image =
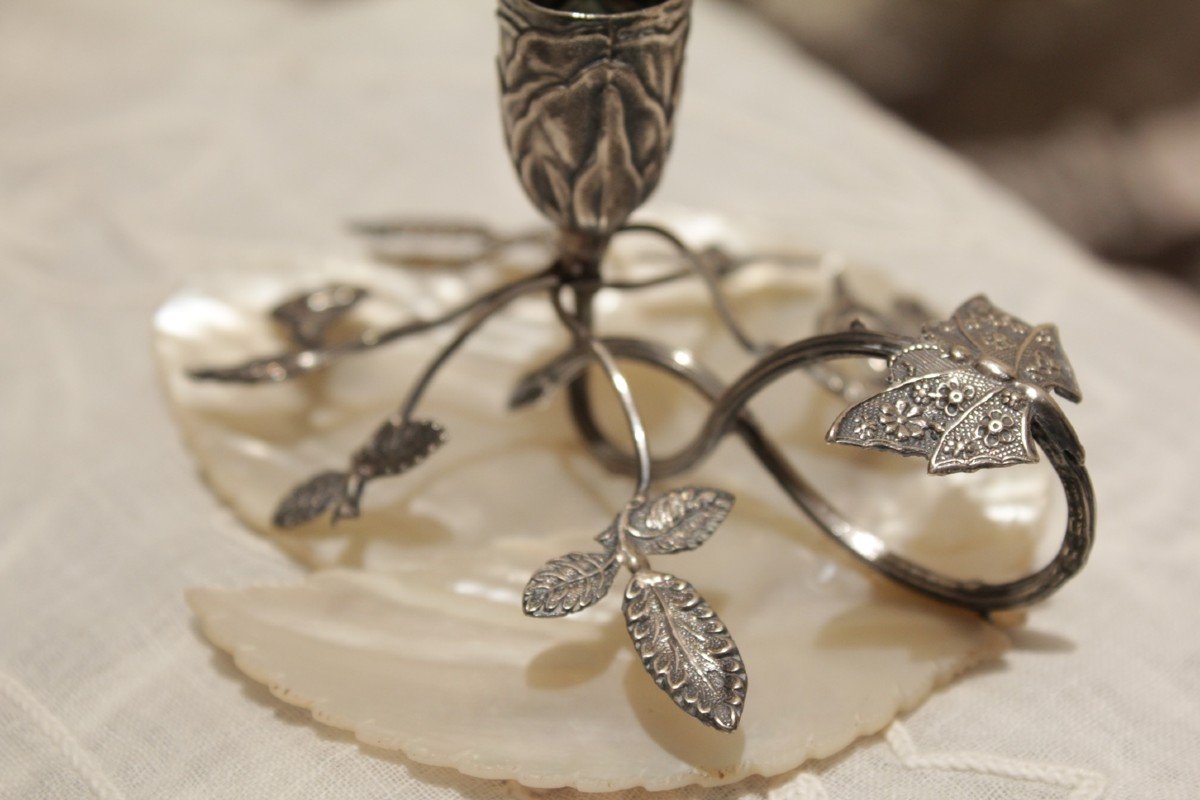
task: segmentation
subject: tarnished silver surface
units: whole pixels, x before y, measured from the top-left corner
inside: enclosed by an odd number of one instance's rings
[[[629,385],[609,348],[574,314],[563,306],[561,294],[552,295],[558,316],[575,337],[578,348],[589,352],[608,378],[622,405],[635,453],[637,483],[631,501],[596,540],[606,548],[603,555],[570,554],[536,572],[525,592],[525,610],[535,616],[557,616],[540,612],[548,607],[543,589],[550,578],[561,588],[565,565],[576,567],[584,560],[593,568],[564,595],[571,606],[565,613],[588,606],[607,591],[612,582],[600,583],[615,562],[625,566],[633,574],[623,604],[628,631],[648,673],[679,707],[710,727],[729,732],[737,728],[745,698],[746,674],[738,650],[725,627],[691,585],[675,577],[653,572],[647,555],[673,553],[693,549],[704,543],[725,519],[734,502],[733,496],[720,490],[687,487],[647,500],[652,466],[647,433]],[[549,595],[558,601],[562,590]]]
[[[523,607],[526,614],[533,617],[559,617],[580,611],[594,604],[607,594],[618,571],[619,565],[614,546],[603,553],[587,553],[573,552],[548,562],[532,576],[523,593]]]
[[[286,300],[272,310],[272,317],[287,329],[293,342],[303,347],[319,347],[324,345],[328,329],[362,300],[366,297],[366,291],[360,288],[343,284],[333,284]]]
[[[543,263],[553,258],[555,242],[552,231],[542,228],[523,230],[511,234],[498,232],[481,223],[473,221],[406,217],[401,218],[353,221],[349,227],[352,232],[364,238],[369,245],[371,258],[379,262],[399,266],[444,269],[461,269],[477,263],[494,262],[510,256],[517,250],[528,250],[533,261]]]
[[[747,674],[738,648],[721,620],[690,583],[671,575],[648,571],[636,572],[626,589],[623,608],[628,630],[645,668],[658,685],[683,710],[718,730],[730,732],[736,729],[743,711],[748,684]]]
[[[837,443],[892,450],[903,454],[927,457],[931,474],[942,474],[1037,461],[1031,419],[1036,403],[1051,402],[1045,392],[1054,391],[1076,402],[1082,397],[1074,373],[1061,347],[1056,329],[1049,325],[1034,327],[996,308],[982,295],[962,304],[950,320],[926,325],[921,343],[910,346],[889,360],[890,381],[893,387],[847,410],[833,425],[828,439]]]
[[[341,497],[335,505],[329,498],[329,483],[321,482],[322,473],[297,487],[282,500],[275,516],[281,527],[291,527],[313,520],[328,508],[332,508],[332,521],[358,517],[363,492],[367,483],[379,477],[402,474],[422,462],[445,442],[445,429],[436,422],[413,419],[413,414],[433,379],[454,354],[493,316],[522,295],[559,287],[559,278],[548,271],[519,279],[484,294],[451,313],[455,316],[472,310],[472,315],[425,369],[410,389],[399,410],[380,425],[368,441],[352,455]],[[214,370],[201,370],[191,373],[197,379],[223,380],[213,376]],[[319,511],[311,512],[318,497],[321,501]],[[417,329],[417,324],[392,330]],[[426,324],[421,330],[434,326]]]
[[[911,448],[909,454],[930,456],[934,473],[1004,466],[1025,461],[1024,447],[1040,446],[1061,481],[1068,505],[1066,531],[1054,560],[1029,576],[1003,583],[960,580],[934,572],[895,553],[883,538],[857,525],[829,503],[793,466],[746,411],[747,404],[761,391],[789,372],[834,359],[853,357],[882,358],[891,363],[893,375],[902,375],[917,362],[929,367],[946,361],[938,343],[867,331],[854,330],[803,339],[766,356],[726,388],[688,353],[636,339],[614,339],[604,342],[614,355],[648,364],[684,380],[712,401],[712,410],[698,434],[676,454],[651,462],[657,479],[688,469],[707,456],[728,433],[737,433],[796,505],[829,536],[865,563],[902,585],[938,600],[984,613],[1029,605],[1048,597],[1083,567],[1094,540],[1095,500],[1081,444],[1062,410],[1043,387],[1004,377],[986,351],[959,352],[958,373],[941,374],[932,385],[931,406],[903,407],[870,399],[835,422],[834,434],[852,416],[892,437],[888,445],[863,445],[889,449]],[[941,438],[932,426],[949,415],[961,418],[962,432],[978,440],[982,449],[975,461],[935,470],[932,459]],[[629,458],[596,427],[580,430],[593,453],[613,470],[630,471]],[[1039,375],[1058,383],[1070,368],[1055,337],[1055,359],[1043,362]],[[584,365],[576,359],[562,359],[554,374],[565,383]],[[969,406],[964,386],[985,386],[984,395],[994,400]],[[1018,329],[1045,331],[1049,326],[1034,328],[1003,314]],[[1003,406],[997,392],[1012,393],[1012,406]],[[947,324],[939,323],[929,328],[934,341]],[[984,298],[975,298],[962,308],[983,308]],[[956,402],[961,392],[964,400],[958,409],[945,406]],[[899,438],[902,427],[911,440]]]
[[[691,0],[598,0],[588,3],[546,0],[499,0],[501,113],[508,149],[522,186],[536,207],[562,229],[604,237],[616,231],[657,186],[672,142],[674,117],[680,99],[682,67],[689,23]]]
[[[628,515],[629,535],[632,543],[643,555],[668,554],[696,549],[712,535],[729,514],[735,499],[729,492],[707,488],[689,487],[670,492],[652,500],[644,502],[631,509]]]
[[[346,499],[349,477],[348,473],[336,471],[326,471],[315,475],[293,489],[278,506],[272,519],[273,524],[280,528],[294,528],[316,519],[328,510],[341,504]]]
[[[1073,402],[1083,399],[1074,372],[1063,350],[1056,327],[1048,324],[1032,326],[995,307],[986,297],[980,295],[970,299],[956,310],[951,320],[935,323],[925,327],[923,338],[939,345],[957,360],[973,361],[981,371],[1052,391]],[[907,374],[915,374],[915,366]]]

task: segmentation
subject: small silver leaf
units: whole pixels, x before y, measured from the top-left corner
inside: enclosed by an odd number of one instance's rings
[[[527,373],[520,378],[509,395],[508,406],[510,410],[518,410],[541,402],[563,385],[578,375],[580,367],[587,365],[588,359],[579,349],[569,349]]]
[[[734,496],[728,492],[704,487],[687,487],[672,491],[636,506],[629,512],[630,538],[639,551],[646,554],[667,554],[695,549],[705,542],[725,520],[734,502]]]
[[[610,588],[618,568],[617,560],[609,553],[570,553],[546,564],[535,573],[526,586],[523,599],[524,614],[535,617],[560,617],[577,612],[592,605],[605,596]]]
[[[189,378],[199,381],[250,384],[283,382],[314,371],[325,366],[330,360],[326,350],[304,350],[277,356],[254,359],[232,367],[199,368],[189,371]]]
[[[626,590],[623,609],[629,634],[646,670],[658,685],[679,707],[705,724],[730,733],[737,728],[743,710],[748,683],[745,667],[737,647],[723,623],[690,583],[670,575],[641,570],[634,575]]]
[[[616,520],[603,531],[593,538],[605,548],[605,552],[610,555],[616,552],[619,538],[617,521]]]
[[[429,421],[397,421],[387,420],[375,433],[370,442],[353,456],[353,468],[355,473],[363,478],[368,478],[403,473],[420,463],[445,442],[445,431],[439,424]]]
[[[334,283],[313,291],[302,293],[288,298],[272,309],[271,316],[285,328],[294,342],[304,348],[315,348],[324,345],[326,332],[333,324],[367,296],[368,292],[358,287]]]
[[[273,525],[282,528],[291,528],[300,526],[316,518],[331,506],[344,500],[348,476],[343,472],[329,471],[318,474],[294,488],[278,507],[273,517]]]
[[[508,409],[514,411],[534,405],[545,397],[548,392],[548,387],[544,380],[544,376],[540,373],[532,373],[522,377],[514,387],[509,397],[508,404]]]

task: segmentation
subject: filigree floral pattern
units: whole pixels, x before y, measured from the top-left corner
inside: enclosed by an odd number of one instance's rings
[[[828,437],[831,441],[927,457],[930,471],[939,474],[1037,461],[1032,439],[1031,416],[1034,398],[1050,403],[1047,393],[1050,389],[1072,399],[1080,395],[1053,326],[1034,327],[996,308],[985,298],[977,296],[963,305],[950,321],[931,324],[925,329],[925,341],[914,345],[892,359],[889,372],[892,388],[849,409],[834,423]]]
[[[934,404],[945,414],[950,417],[957,417],[965,407],[970,407],[976,396],[975,386],[955,378],[950,378],[945,381],[939,382],[933,390],[927,395]]]
[[[986,446],[993,449],[1005,444],[1011,444],[1015,439],[1017,423],[1015,417],[1010,411],[1003,409],[992,409],[988,413],[986,418],[982,421],[979,431],[983,438]]]
[[[916,402],[901,399],[892,404],[887,402],[881,406],[879,420],[887,432],[901,440],[918,437],[924,434],[929,426],[928,421],[923,418],[922,409]]]

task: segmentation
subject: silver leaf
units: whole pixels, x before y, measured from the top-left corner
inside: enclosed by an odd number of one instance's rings
[[[258,358],[230,367],[199,368],[189,371],[189,378],[199,381],[248,384],[285,382],[299,376],[313,372],[327,365],[331,359],[329,351],[317,350],[303,350],[297,352],[268,357]]]
[[[300,526],[318,517],[331,506],[342,501],[345,496],[348,476],[343,472],[330,471],[318,474],[293,489],[277,508],[273,518],[273,525],[283,528],[291,528]]]
[[[732,508],[734,497],[730,493],[715,489],[700,487],[687,487],[672,491],[640,504],[631,510],[629,515],[630,539],[639,551],[646,554],[667,554],[695,549],[705,542],[723,522]]]
[[[612,555],[617,551],[619,536],[618,518],[603,531],[593,539],[603,546],[607,554]]]
[[[445,442],[445,431],[439,424],[429,421],[413,421],[409,420],[398,422],[389,419],[374,434],[371,441],[353,456],[353,468],[356,474],[364,478],[400,474],[416,466]]]
[[[634,575],[626,590],[623,608],[629,633],[647,671],[658,685],[682,709],[707,725],[726,732],[736,730],[742,714],[748,683],[744,665],[737,647],[721,620],[688,582],[670,575],[642,570]]]
[[[610,588],[618,568],[618,563],[611,553],[570,553],[546,564],[535,573],[526,586],[523,599],[524,614],[535,617],[560,617],[577,612],[592,605],[605,596]]]
[[[334,283],[316,290],[290,297],[272,309],[271,316],[285,328],[294,342],[302,347],[309,348],[322,347],[325,343],[325,335],[330,327],[367,296],[368,292],[358,287]]]
[[[530,406],[543,400],[555,389],[562,384],[564,365],[569,365],[575,360],[576,352],[569,350],[522,376],[515,385],[509,397],[508,406],[509,410],[517,410]]]

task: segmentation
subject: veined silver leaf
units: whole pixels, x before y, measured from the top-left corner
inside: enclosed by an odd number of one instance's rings
[[[705,542],[725,520],[734,502],[734,496],[728,492],[704,487],[688,487],[674,490],[636,506],[629,512],[630,539],[639,551],[646,554],[667,554],[695,549]]]
[[[366,478],[403,473],[417,465],[443,444],[445,440],[445,430],[436,422],[407,420],[399,422],[388,420],[377,429],[370,442],[353,455],[353,468],[356,474]]]
[[[547,563],[534,574],[526,586],[523,599],[524,613],[534,617],[558,617],[577,612],[592,605],[605,596],[610,588],[618,568],[618,563],[611,553],[576,553],[568,554]]]
[[[745,668],[737,647],[723,623],[690,583],[671,575],[641,570],[634,575],[626,590],[623,608],[628,631],[646,670],[658,685],[682,709],[707,725],[726,732],[736,730],[742,713],[748,684]]]
[[[344,499],[346,490],[348,476],[343,472],[327,471],[316,475],[293,489],[278,506],[273,518],[273,525],[283,528],[291,528],[300,526],[316,518],[329,508]]]

